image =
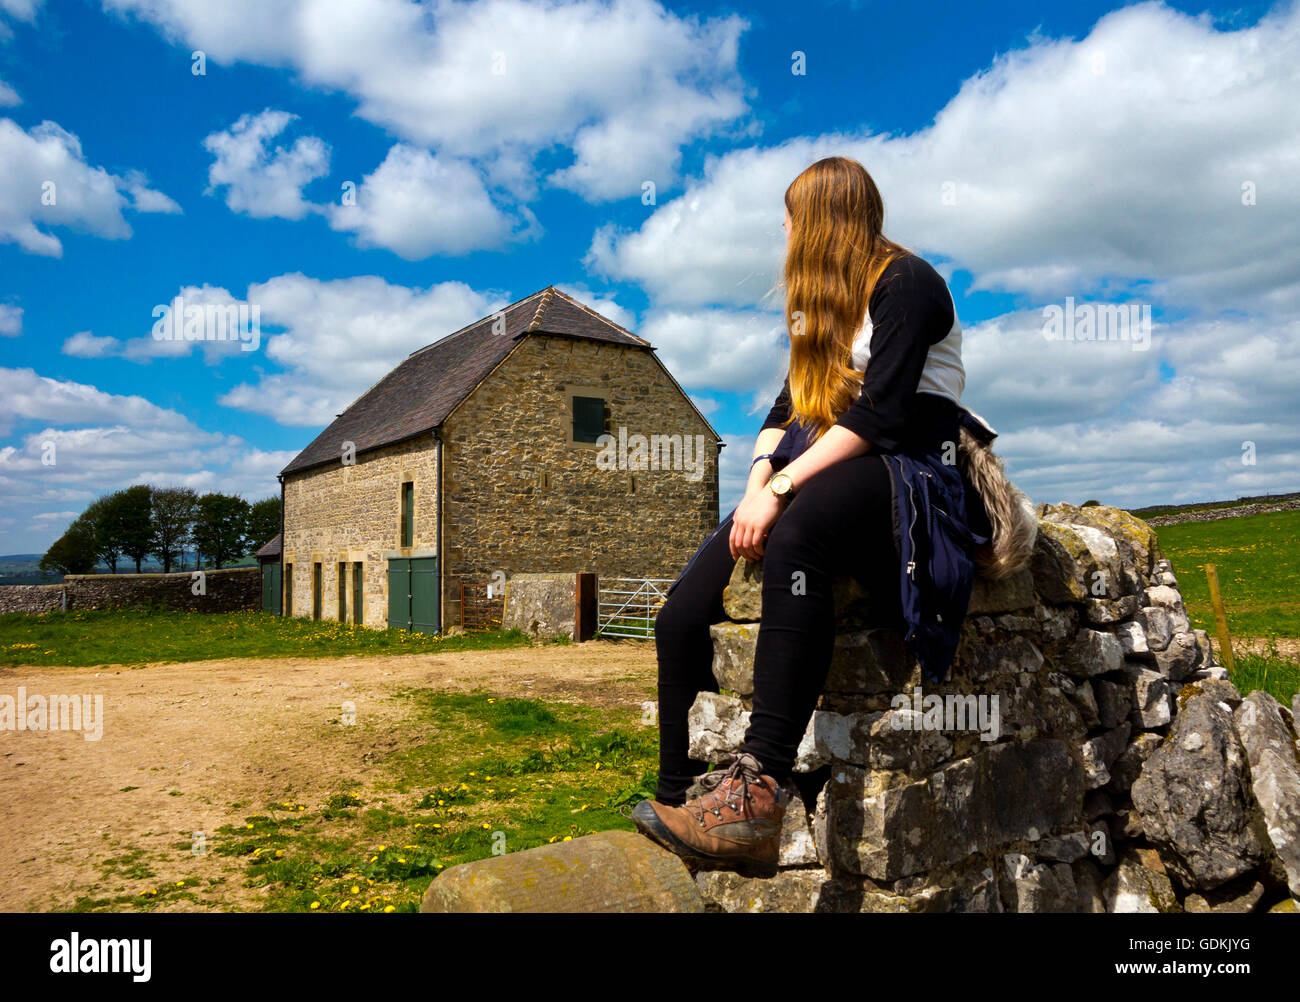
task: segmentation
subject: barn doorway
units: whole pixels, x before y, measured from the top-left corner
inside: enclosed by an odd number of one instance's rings
[[[439,590],[437,556],[414,558],[389,558],[387,564],[388,590],[388,626],[420,633],[439,634],[439,617],[438,598]]]
[[[263,563],[261,568],[262,580],[262,610],[279,615],[281,611],[281,564],[277,561]]]

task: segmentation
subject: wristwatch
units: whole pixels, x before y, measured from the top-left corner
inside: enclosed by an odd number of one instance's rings
[[[792,479],[785,472],[779,472],[769,480],[767,486],[775,496],[784,501],[789,501],[794,495]]]

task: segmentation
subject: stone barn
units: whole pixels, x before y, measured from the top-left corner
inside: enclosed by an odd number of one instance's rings
[[[552,285],[413,353],[343,412],[280,473],[284,525],[281,537],[283,614],[434,632],[459,622],[461,583],[482,586],[521,573],[593,572],[602,576],[674,578],[720,519],[718,481],[719,436],[645,341]]]

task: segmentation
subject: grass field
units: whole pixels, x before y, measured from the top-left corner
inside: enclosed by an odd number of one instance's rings
[[[1156,527],[1161,548],[1172,563],[1193,626],[1216,636],[1205,565],[1215,563],[1231,637],[1235,640],[1246,638],[1300,638],[1300,510]],[[1262,688],[1287,706],[1300,686],[1300,663],[1278,654],[1275,646],[1267,653],[1249,653],[1234,643],[1236,670],[1232,681],[1243,694]]]
[[[450,865],[614,829],[634,830],[617,808],[653,796],[657,770],[657,731],[638,719],[639,708],[611,711],[558,702],[504,697],[483,690],[460,694],[413,688],[396,695],[412,704],[415,714],[403,729],[399,751],[386,761],[388,779],[360,797],[349,782],[322,803],[300,802],[290,791],[270,802],[248,805],[244,821],[215,831],[204,850],[240,863],[247,886],[266,889],[263,906],[266,911],[383,913],[416,911],[429,882]],[[70,911],[150,911],[180,899],[206,909],[223,907],[221,881],[162,878],[167,861],[131,853],[102,860],[101,887],[140,879],[153,882],[145,890],[127,894],[86,894],[76,900]],[[191,841],[181,840],[172,847],[182,857],[192,851]]]
[[[1204,565],[1215,563],[1231,635],[1243,637],[1300,637],[1300,511],[1289,511],[1202,522],[1192,522],[1156,528],[1161,548],[1172,563],[1194,627],[1213,631],[1213,619]]]
[[[425,653],[528,645],[529,638],[519,630],[478,633],[443,638],[396,629],[374,630],[331,621],[277,616],[262,612],[218,613],[120,611],[55,612],[37,615],[14,613],[0,615],[0,664],[17,666],[32,665],[89,666],[114,663],[182,662],[242,657],[331,657],[343,655],[381,655]]]

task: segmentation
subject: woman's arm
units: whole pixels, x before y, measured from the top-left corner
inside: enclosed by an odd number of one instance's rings
[[[747,496],[765,487],[772,474],[772,465],[770,459],[764,459],[752,465],[745,492]],[[752,458],[772,453],[779,444],[784,435],[784,429],[777,427],[763,429],[757,437]]]
[[[781,471],[790,477],[794,493],[815,474],[841,461],[864,454],[870,450],[892,451],[901,446],[908,404],[916,392],[929,349],[949,332],[954,320],[952,302],[942,278],[925,260],[909,255],[891,264],[877,284],[868,307],[873,325],[870,356],[859,397],[817,441]],[[767,534],[779,516],[783,503],[768,490],[750,490],[734,515],[731,539],[733,556],[738,554],[754,560],[761,556]]]
[[[761,558],[767,533],[779,516],[784,503],[765,487],[771,472],[765,472],[760,480],[756,475],[760,468],[770,469],[770,463],[765,460],[755,466],[746,494],[733,517],[730,544],[733,559],[743,556],[752,561]],[[869,450],[870,443],[843,427],[832,426],[818,440],[796,459],[781,470],[790,476],[795,489],[818,472],[841,461],[863,454]],[[765,431],[759,435],[760,442],[771,432]],[[756,455],[763,454],[756,449]]]

